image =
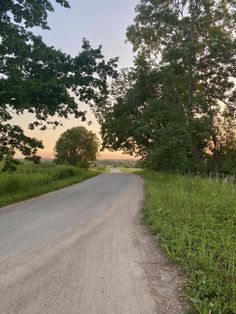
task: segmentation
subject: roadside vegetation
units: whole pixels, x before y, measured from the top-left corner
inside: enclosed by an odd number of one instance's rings
[[[101,123],[101,131],[103,142],[103,148],[114,150],[122,150],[130,155],[140,157],[148,167],[157,171],[174,173],[211,175],[217,177],[222,174],[236,176],[236,87],[235,83],[236,63],[236,43],[235,34],[230,30],[236,27],[236,2],[231,0],[208,1],[202,0],[194,1],[176,0],[166,1],[140,0],[136,8],[134,22],[127,29],[127,39],[132,45],[135,52],[133,67],[119,71],[117,79],[113,81],[110,100],[97,107],[98,113],[102,116]]]
[[[128,167],[120,167],[118,168],[122,171],[120,172],[127,173],[138,173],[139,175],[140,171],[144,171],[143,170],[142,168]]]
[[[186,294],[191,307],[188,313],[198,313],[207,314],[211,313],[224,314],[231,314],[236,313],[236,196],[236,186],[232,181],[216,180],[206,178],[185,176],[170,174],[163,174],[152,171],[140,172],[146,181],[146,194],[143,215],[144,220],[151,228],[161,246],[172,261],[181,265],[186,275]]]
[[[101,167],[89,169],[84,169],[77,167],[62,165],[64,166],[56,165],[51,162],[36,165],[29,163],[23,163],[18,166],[16,172],[0,172],[0,207],[9,204],[36,196],[74,184],[97,175],[107,170],[105,167]]]
[[[146,183],[146,199],[143,213],[145,222],[149,224],[156,235],[162,247],[172,261],[180,264],[186,273],[186,293],[191,306],[190,313],[213,314],[236,314],[236,187],[234,183],[236,176],[236,89],[235,81],[236,67],[236,36],[231,30],[236,28],[236,2],[228,0],[210,1],[200,0],[196,1],[174,0],[167,1],[139,0],[133,24],[127,28],[127,39],[132,45],[135,52],[133,68],[121,70],[112,87],[110,102],[105,102],[98,109],[102,116],[101,123],[103,147],[110,150],[122,150],[128,154],[140,157],[143,161],[143,166],[153,170],[142,172]]]
[[[234,29],[236,29],[236,2],[229,0],[207,1],[173,0],[167,1],[139,0],[134,21],[127,29],[127,40],[132,44],[135,54],[133,67],[117,72],[117,59],[104,60],[100,46],[95,50],[84,38],[81,52],[73,57],[45,44],[42,38],[31,31],[35,27],[48,28],[47,15],[54,10],[52,1],[19,1],[4,1],[0,5],[0,91],[0,160],[3,164],[0,170],[0,207],[76,183],[100,173],[105,169],[86,170],[81,168],[82,164],[86,167],[88,161],[94,161],[98,146],[96,137],[81,127],[67,130],[58,141],[55,148],[57,165],[52,163],[33,165],[29,163],[18,164],[14,153],[19,152],[29,161],[39,163],[38,149],[44,148],[42,141],[26,135],[21,126],[12,124],[14,115],[20,116],[29,111],[34,117],[28,126],[30,130],[54,128],[61,124],[61,119],[71,116],[85,120],[85,113],[76,101],[88,103],[101,125],[102,149],[119,150],[142,159],[142,163],[110,161],[113,166],[128,168],[146,166],[154,171],[143,171],[146,184],[146,201],[143,213],[145,222],[149,224],[171,260],[180,264],[186,273],[186,290],[191,306],[191,313],[214,314],[236,314],[236,186],[232,183],[236,176],[236,41]],[[56,0],[62,6],[69,9],[69,0]],[[76,134],[85,135],[84,140],[73,142]],[[232,176],[232,180],[222,180],[223,176]],[[198,176],[213,176],[215,180]],[[109,81],[114,78],[110,89]],[[161,174],[155,171],[170,173]]]

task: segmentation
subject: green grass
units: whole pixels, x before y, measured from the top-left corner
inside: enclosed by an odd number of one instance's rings
[[[0,207],[43,194],[55,190],[74,184],[97,175],[105,171],[107,169],[99,168],[85,170],[69,166],[59,166],[52,163],[43,163],[40,165],[33,165],[29,163],[19,165],[16,172],[10,173],[6,173],[0,172]]]
[[[145,222],[150,225],[160,244],[171,260],[181,265],[186,275],[186,293],[190,306],[189,313],[218,314],[229,314],[236,313],[236,185],[232,183],[203,178],[163,174],[145,171],[142,175],[146,183],[146,197],[143,215]]]
[[[123,167],[120,167],[118,168],[122,171],[120,172],[127,173],[140,173],[144,170],[143,169],[139,168]]]

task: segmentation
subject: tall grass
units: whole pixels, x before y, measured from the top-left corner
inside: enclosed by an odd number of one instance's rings
[[[154,172],[143,172],[146,183],[146,196],[145,207],[143,212],[144,220],[149,224],[156,235],[161,245],[171,260],[182,265],[187,277],[186,290],[189,301],[191,305],[190,313],[204,313],[229,314],[236,313],[236,185],[232,183],[196,177],[187,177],[175,175],[162,174]]]
[[[16,172],[10,173],[6,173],[0,172],[0,206],[2,206],[22,200],[48,192],[53,190],[58,189],[71,184],[76,183],[99,174],[103,171],[103,169],[83,170],[76,167],[66,166],[59,166],[52,163],[43,163],[40,165],[33,165],[30,163],[24,163],[18,167]]]

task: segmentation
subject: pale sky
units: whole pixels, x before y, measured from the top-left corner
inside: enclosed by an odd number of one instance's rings
[[[102,51],[106,59],[116,57],[120,57],[119,68],[128,67],[132,65],[133,56],[131,44],[125,43],[127,26],[131,24],[135,15],[134,10],[139,1],[137,0],[70,0],[71,9],[62,8],[58,5],[55,5],[55,12],[49,15],[48,23],[51,28],[50,32],[39,29],[35,32],[41,35],[46,43],[72,55],[76,55],[81,50],[82,38],[84,37],[90,41],[92,47],[97,48],[100,44],[103,46]],[[55,130],[39,131],[31,131],[27,130],[28,123],[32,120],[33,116],[28,115],[24,115],[17,118],[16,122],[25,128],[27,134],[43,141],[45,148],[38,153],[43,157],[53,157],[53,149],[57,140],[62,132],[71,127],[82,125],[99,135],[100,128],[94,117],[90,110],[86,106],[82,105],[82,109],[88,110],[87,121],[92,120],[93,124],[89,127],[86,122],[73,119],[63,121],[63,127],[60,127]],[[106,152],[100,154],[100,158],[114,158],[129,157],[117,152]]]

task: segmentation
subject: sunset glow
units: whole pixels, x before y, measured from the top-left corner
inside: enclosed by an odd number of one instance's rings
[[[49,14],[48,23],[52,30],[47,30],[35,29],[36,34],[41,35],[46,43],[72,55],[76,54],[81,50],[82,38],[86,37],[94,48],[102,44],[102,51],[106,59],[113,58],[119,56],[119,68],[128,67],[132,65],[133,54],[131,45],[125,43],[127,26],[131,24],[134,16],[134,9],[138,2],[137,0],[130,0],[128,3],[126,0],[114,1],[103,0],[98,3],[91,1],[84,1],[70,0],[71,10],[66,10],[58,6],[52,15]],[[87,122],[82,122],[78,119],[63,120],[63,126],[59,127],[55,130],[49,129],[45,131],[35,130],[31,132],[28,128],[28,124],[34,121],[34,115],[26,114],[16,117],[12,122],[18,124],[25,130],[27,135],[32,136],[43,141],[44,149],[39,151],[39,155],[45,158],[53,158],[55,144],[61,134],[69,128],[77,126],[83,126],[97,134],[100,139],[100,127],[90,109],[85,104],[79,104],[80,109],[87,111]],[[114,159],[135,159],[128,155],[123,155],[122,152],[106,152],[99,153],[99,158]],[[89,120],[92,124],[88,125]]]

